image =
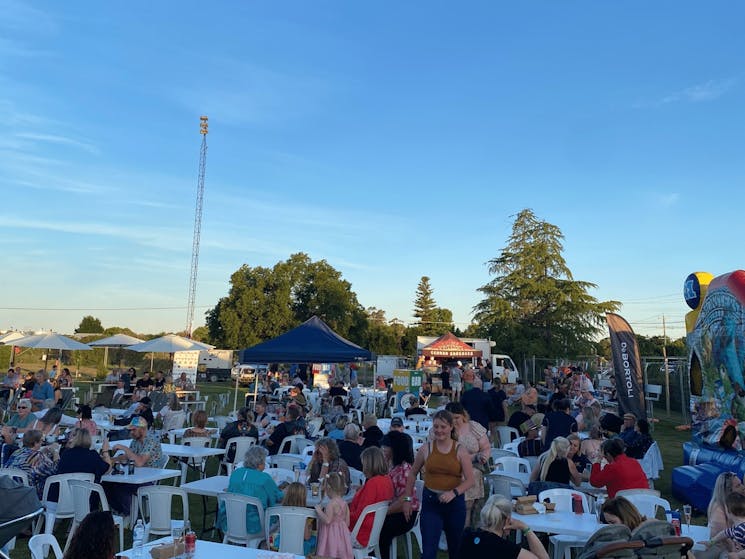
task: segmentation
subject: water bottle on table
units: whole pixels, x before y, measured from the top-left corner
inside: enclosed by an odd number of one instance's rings
[[[143,544],[144,546],[145,531],[145,527],[143,523],[142,519],[138,519],[133,531],[133,559],[143,559],[144,555]]]

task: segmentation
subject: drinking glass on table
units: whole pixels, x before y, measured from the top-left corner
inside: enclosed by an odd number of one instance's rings
[[[686,523],[688,528],[688,532],[690,533],[690,527],[691,521],[692,509],[691,505],[687,504],[683,506],[683,511],[685,518]]]

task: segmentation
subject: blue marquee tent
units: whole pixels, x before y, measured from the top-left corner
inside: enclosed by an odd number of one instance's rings
[[[364,361],[372,359],[372,353],[338,335],[324,322],[318,316],[313,316],[301,325],[275,338],[243,350],[239,354],[239,362],[243,364],[252,363],[339,363],[355,361]]]

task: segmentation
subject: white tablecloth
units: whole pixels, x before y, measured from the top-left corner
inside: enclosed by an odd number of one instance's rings
[[[225,559],[304,559],[303,556],[286,553],[278,553],[241,546],[224,544],[215,542],[201,540],[197,540],[194,559],[212,559],[216,558]],[[162,538],[148,543],[145,547],[145,552],[142,557],[150,557],[150,550],[157,545],[173,542],[171,538]],[[129,558],[133,557],[133,549],[128,549],[118,554]]]

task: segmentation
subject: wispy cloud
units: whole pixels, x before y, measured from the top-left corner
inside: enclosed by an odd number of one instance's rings
[[[659,107],[665,105],[677,103],[700,103],[713,101],[720,98],[729,92],[736,85],[737,80],[733,78],[726,78],[728,79],[711,80],[690,86],[666,95],[659,99],[651,101],[643,101],[635,104],[635,108],[642,108]]]
[[[658,204],[663,207],[668,208],[676,205],[680,198],[679,193],[675,192],[671,193],[660,193],[656,195],[656,200]]]
[[[34,142],[43,143],[49,143],[73,147],[81,149],[89,153],[97,155],[100,151],[97,147],[90,142],[67,136],[54,134],[27,132],[20,132],[15,134],[16,137]]]
[[[134,228],[128,225],[122,226],[93,222],[71,221],[54,221],[27,219],[21,219],[12,215],[0,215],[0,229],[10,228],[17,231],[30,230],[39,230],[75,234],[88,235],[94,237],[105,236],[127,240],[144,246],[175,252],[191,251],[191,237],[184,235],[184,231],[175,228],[146,226],[140,225]]]
[[[0,0],[0,9],[3,15],[0,19],[0,28],[7,30],[18,31],[22,31],[51,32],[56,30],[58,26],[55,20],[48,12],[35,8],[28,2],[24,0]]]

